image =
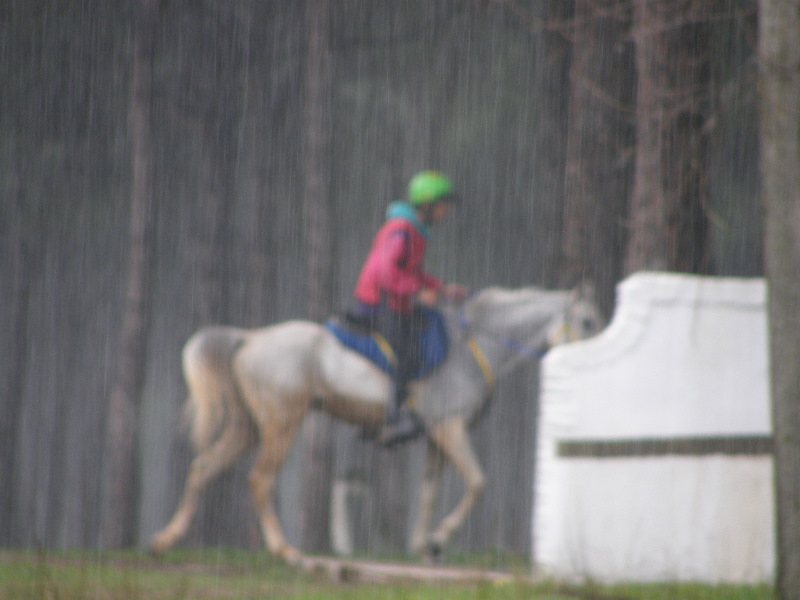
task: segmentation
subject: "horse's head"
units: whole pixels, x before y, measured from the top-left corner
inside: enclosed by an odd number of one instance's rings
[[[494,287],[484,289],[467,301],[463,308],[465,320],[476,330],[493,333],[498,338],[511,339],[526,347],[535,348],[544,348],[593,336],[603,329],[605,321],[596,303],[592,286],[584,285],[572,291],[547,290],[531,286],[514,289]]]
[[[561,318],[554,322],[548,334],[548,343],[550,347],[561,344],[580,340],[595,336],[606,326],[606,320],[603,316],[596,302],[594,288],[591,284],[585,283],[572,290],[567,306]]]

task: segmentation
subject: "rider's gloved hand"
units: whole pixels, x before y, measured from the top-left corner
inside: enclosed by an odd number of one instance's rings
[[[420,290],[417,295],[417,299],[420,303],[424,305],[433,307],[438,303],[439,295],[439,290],[429,287],[427,287]]]
[[[446,301],[457,303],[461,303],[468,297],[470,292],[468,288],[459,284],[447,284],[439,290],[432,288],[424,288],[418,293],[417,298],[420,303],[429,306],[434,306],[438,303],[441,295]]]

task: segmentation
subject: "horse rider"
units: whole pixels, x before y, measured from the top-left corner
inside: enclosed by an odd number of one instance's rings
[[[417,345],[424,318],[414,301],[431,306],[437,304],[440,294],[453,301],[462,301],[467,293],[465,287],[455,284],[445,285],[437,278],[424,270],[423,263],[431,226],[442,220],[456,200],[451,180],[441,172],[427,170],[416,174],[409,182],[407,200],[392,202],[387,209],[387,219],[375,236],[371,248],[360,273],[354,292],[356,304],[354,316],[385,337],[394,350],[396,361],[393,377],[393,393],[386,412],[385,422],[379,439],[386,446],[417,437],[422,428],[418,420],[404,405],[408,395],[408,387],[419,360]]]

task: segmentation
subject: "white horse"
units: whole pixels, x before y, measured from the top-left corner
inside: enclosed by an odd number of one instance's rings
[[[165,552],[185,535],[204,487],[257,443],[259,448],[248,479],[266,544],[272,553],[292,564],[299,564],[304,556],[286,540],[275,510],[273,493],[276,477],[304,416],[314,404],[333,416],[361,426],[374,427],[381,425],[391,386],[390,378],[364,357],[342,346],[334,335],[322,325],[305,321],[291,321],[254,330],[219,327],[203,328],[191,337],[183,349],[183,366],[192,412],[192,440],[196,455],[191,464],[180,503],[169,524],[153,537],[151,549],[156,555]],[[591,295],[581,291],[551,291],[530,287],[519,289],[486,288],[458,307],[443,307],[450,343],[446,361],[428,377],[412,384],[410,404],[424,424],[427,440],[426,467],[420,495],[420,508],[412,536],[412,551],[438,553],[464,521],[485,485],[485,476],[470,444],[467,427],[491,394],[494,381],[522,361],[541,354],[551,345],[596,335],[605,323]],[[464,496],[432,533],[429,525],[445,460],[452,462],[465,481]]]

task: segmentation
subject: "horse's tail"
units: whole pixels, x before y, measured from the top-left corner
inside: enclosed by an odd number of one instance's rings
[[[225,424],[235,415],[243,411],[231,364],[234,355],[245,341],[244,332],[233,328],[214,327],[200,330],[189,339],[183,349],[182,358],[184,376],[189,390],[189,394],[186,405],[186,416],[189,421],[191,442],[196,452],[205,449],[215,440]]]

